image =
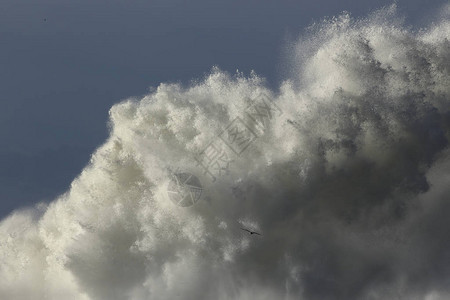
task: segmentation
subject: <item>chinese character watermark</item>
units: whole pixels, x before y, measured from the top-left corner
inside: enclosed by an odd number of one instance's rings
[[[255,140],[265,132],[273,118],[282,114],[281,110],[266,94],[262,94],[251,101],[251,103],[246,109],[244,113],[243,118],[237,117],[232,120],[218,136],[218,138],[208,144],[206,148],[198,154],[195,158],[198,167],[202,169],[204,175],[208,175],[214,183],[217,177],[227,173],[231,162],[235,161],[231,157],[240,156]],[[225,150],[225,148],[231,150],[231,152]]]
[[[220,176],[228,171],[228,168],[231,161],[228,154],[224,149],[224,147],[221,143],[217,141],[213,141],[201,152],[194,158],[197,162],[197,166],[202,168],[204,175],[209,175],[214,182],[217,177],[215,176]]]
[[[230,164],[243,154],[257,138],[262,136],[269,127],[271,122],[274,118],[283,115],[281,110],[266,94],[261,94],[257,97],[252,99],[242,115],[235,118],[228,124],[218,136],[214,139],[199,153],[194,158],[196,162],[196,167],[201,169],[203,175],[209,176],[213,183],[221,176],[229,173]],[[186,207],[191,206],[198,202],[202,194],[203,189],[198,178],[192,174],[187,172],[175,172],[167,188],[167,194],[170,200],[175,204],[179,206]]]
[[[238,117],[231,122],[219,136],[219,137],[235,154],[239,155],[245,151],[248,147],[258,136],[243,122],[243,120]]]
[[[260,96],[254,99],[249,107],[248,106],[245,113],[247,118],[247,120],[251,120],[262,133],[267,129],[274,116],[281,116],[282,112],[280,108],[270,99],[264,94],[261,94]]]

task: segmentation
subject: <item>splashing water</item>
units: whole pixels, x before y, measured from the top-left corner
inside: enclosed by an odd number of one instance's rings
[[[450,189],[448,140],[450,136],[450,22],[445,18],[426,30],[414,32],[396,21],[395,7],[381,10],[364,20],[353,20],[346,14],[315,25],[300,39],[292,56],[290,75],[277,92],[269,90],[258,76],[229,75],[216,68],[202,81],[188,87],[162,83],[155,91],[139,100],[131,99],[113,106],[110,111],[111,136],[93,155],[90,163],[74,181],[67,192],[49,204],[14,212],[0,223],[0,299],[440,299],[449,293],[450,263],[448,232],[450,224],[447,217]],[[270,115],[270,120],[245,151],[239,155],[227,154],[232,160],[227,171],[213,181],[195,159],[236,118],[245,119],[250,101],[265,94],[283,113]],[[204,191],[201,199],[188,207],[176,206],[166,195],[174,168],[195,175]],[[256,239],[242,231],[241,226],[264,233]]]

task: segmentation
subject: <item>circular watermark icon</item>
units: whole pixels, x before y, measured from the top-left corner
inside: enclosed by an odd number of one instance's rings
[[[190,173],[174,173],[168,185],[167,189],[167,193],[170,200],[175,204],[182,207],[186,207],[194,205],[200,198],[203,192],[203,188],[201,184],[199,179],[194,175]]]

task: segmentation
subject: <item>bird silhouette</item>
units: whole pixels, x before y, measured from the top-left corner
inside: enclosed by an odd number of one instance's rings
[[[261,236],[263,235],[259,233],[254,231],[249,230],[244,228],[239,228],[242,230],[246,231],[251,235],[256,234],[257,235],[261,235]]]

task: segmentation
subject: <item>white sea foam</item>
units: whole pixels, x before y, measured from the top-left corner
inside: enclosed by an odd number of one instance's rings
[[[396,21],[395,7],[388,7],[363,20],[353,20],[346,14],[313,26],[297,43],[290,78],[276,91],[269,90],[258,76],[228,75],[215,68],[204,80],[188,87],[162,83],[155,91],[141,99],[131,99],[113,106],[110,111],[111,132],[108,140],[92,156],[91,162],[74,181],[66,193],[48,205],[15,212],[0,223],[0,299],[426,299],[449,293],[450,263],[448,233],[450,226],[447,216],[450,187],[448,140],[450,131],[450,24],[444,17],[429,28],[415,33]],[[249,102],[262,94],[267,95],[282,112],[273,114],[266,127],[242,154],[233,156],[228,169],[212,181],[194,159],[230,122],[239,117],[245,120]],[[175,170],[196,174],[204,190],[200,201],[189,207],[178,207],[166,197],[167,184]],[[241,227],[261,232],[262,236],[248,235]]]

